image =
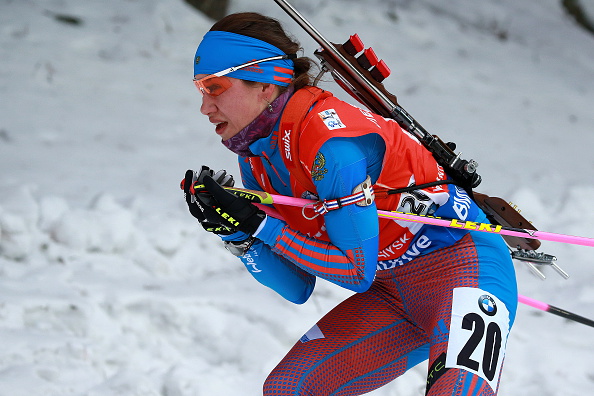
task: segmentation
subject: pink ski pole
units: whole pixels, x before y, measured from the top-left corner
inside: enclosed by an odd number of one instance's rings
[[[579,315],[575,314],[554,306],[548,304],[519,294],[518,300],[519,302],[537,309],[557,315],[564,318],[584,324],[591,327],[594,327],[594,320],[589,319]]]
[[[430,216],[423,216],[410,213],[405,213],[393,211],[378,210],[378,216],[382,218],[427,224],[430,225],[484,232],[495,233],[515,237],[536,239],[594,247],[594,238],[577,236],[517,228],[508,227],[493,224],[442,218]],[[262,204],[276,204],[300,207],[304,208],[316,204],[316,201],[293,197],[271,194],[265,192],[232,187],[226,187],[226,189],[235,194],[243,197],[255,203]],[[196,184],[195,189],[200,187]]]
[[[447,219],[429,216],[423,216],[414,214],[391,211],[378,210],[378,217],[383,218],[405,221],[452,228],[466,229],[474,231],[496,233],[515,237],[536,239],[594,247],[594,238],[575,236],[541,231],[507,227],[493,224],[468,221],[464,221],[457,219]],[[264,204],[276,204],[301,207],[313,206],[316,201],[293,197],[270,194],[265,192],[236,188],[226,188],[232,192],[249,199],[254,202]]]
[[[497,233],[504,235],[553,241],[588,246],[594,246],[594,238],[580,237],[530,230],[509,228],[493,224],[464,221],[411,214],[378,210],[378,216],[384,218],[414,222],[447,227],[468,229],[475,231]],[[235,194],[248,199],[253,202],[261,204],[275,204],[302,207],[312,206],[316,201],[293,197],[270,194],[265,192],[236,188],[226,188]],[[554,314],[573,321],[589,326],[594,328],[594,320],[589,319],[537,300],[519,294],[518,298],[519,302],[537,309]],[[270,208],[262,207],[268,210]]]

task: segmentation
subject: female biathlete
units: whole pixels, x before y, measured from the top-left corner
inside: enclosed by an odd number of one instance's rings
[[[383,386],[421,362],[428,360],[427,395],[496,395],[508,337],[516,313],[517,293],[514,269],[506,246],[499,235],[377,218],[377,209],[394,210],[484,223],[487,218],[463,189],[453,184],[440,184],[401,194],[384,194],[387,190],[449,179],[447,174],[422,145],[395,122],[339,100],[329,92],[310,86],[311,59],[297,56],[301,46],[287,34],[277,20],[255,13],[232,14],[215,23],[202,39],[194,59],[194,82],[202,95],[201,113],[207,116],[226,147],[237,154],[244,188],[319,201],[314,210],[277,205],[264,210],[222,188],[234,183],[226,171],[215,173],[207,167],[187,172],[184,185],[189,209],[206,230],[220,236],[228,249],[238,256],[255,279],[295,304],[303,304],[312,294],[317,276],[356,293],[331,310],[299,340],[265,380],[263,395],[360,395]]]

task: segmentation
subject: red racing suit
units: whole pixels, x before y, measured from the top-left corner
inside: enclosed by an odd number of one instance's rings
[[[269,218],[255,235],[258,240],[241,260],[255,277],[291,301],[303,303],[313,290],[312,276],[320,277],[357,292],[330,312],[302,337],[270,375],[264,386],[264,395],[359,395],[384,385],[421,361],[429,359],[431,371],[427,389],[429,395],[493,395],[496,391],[508,333],[514,318],[517,301],[515,278],[507,250],[500,236],[391,220],[377,221],[377,209],[392,210],[472,221],[485,221],[484,215],[462,188],[447,184],[401,194],[387,194],[388,190],[447,179],[447,175],[425,148],[394,121],[353,106],[317,89],[298,90],[289,102],[272,135],[249,145],[255,157],[239,158],[245,188],[265,190],[270,193],[325,200],[337,199],[349,193],[370,174],[376,195],[375,203],[366,207],[348,206],[314,218],[300,208],[275,205],[282,219]],[[485,356],[477,362],[455,348],[464,344],[468,331],[452,318],[467,317],[491,330],[493,347],[484,349]],[[498,307],[496,322],[484,308],[484,301]],[[374,136],[382,142],[383,152],[374,157],[375,149],[365,150],[375,142]],[[474,330],[472,342],[485,337]],[[358,144],[362,146],[360,151],[344,149]],[[335,147],[345,150],[330,158]],[[348,153],[358,153],[352,165]],[[471,301],[482,301],[479,305],[469,304],[468,295]],[[450,347],[449,339],[460,341]],[[447,360],[457,355],[459,362]]]

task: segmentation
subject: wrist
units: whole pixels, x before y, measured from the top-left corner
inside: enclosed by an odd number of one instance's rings
[[[229,235],[220,235],[221,239],[224,241],[229,241],[242,242],[250,237],[250,235],[245,233],[241,231],[237,231]]]
[[[238,257],[243,256],[250,248],[256,240],[256,238],[250,235],[248,238],[242,241],[224,241],[224,246],[229,252]]]
[[[284,221],[275,218],[270,216],[267,216],[266,220],[262,222],[261,227],[258,228],[257,233],[257,238],[269,246],[273,246],[276,244],[277,240],[282,233],[283,229],[286,224]]]
[[[258,235],[262,230],[265,226],[268,218],[268,216],[265,216],[261,223],[260,223],[258,227],[253,234],[254,237],[257,237]]]

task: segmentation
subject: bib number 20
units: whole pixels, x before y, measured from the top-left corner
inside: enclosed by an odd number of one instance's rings
[[[482,317],[475,313],[467,313],[462,320],[462,329],[473,331],[470,337],[460,352],[457,357],[457,364],[467,368],[476,372],[481,368],[485,377],[491,382],[494,378],[497,370],[502,340],[501,329],[497,323],[491,322],[486,325]],[[483,339],[484,341],[484,348],[481,362],[475,360],[471,357]]]
[[[459,368],[475,373],[487,381],[495,392],[496,391],[497,381],[505,352],[506,341],[509,330],[509,314],[504,304],[490,293],[474,288],[458,288],[454,290],[450,331],[446,363],[446,367]]]

